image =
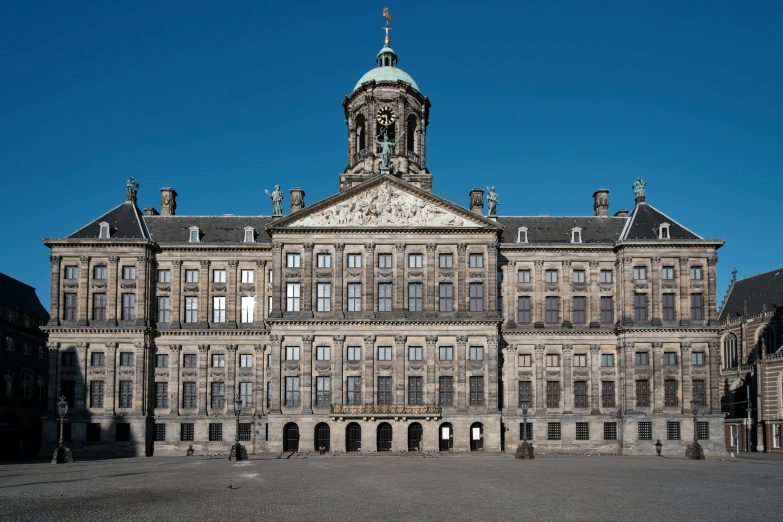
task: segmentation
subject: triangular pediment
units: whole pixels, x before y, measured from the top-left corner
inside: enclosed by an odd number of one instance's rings
[[[502,225],[481,216],[392,176],[383,175],[335,195],[270,224],[268,228],[334,228],[397,227],[461,228],[476,228],[501,229]]]

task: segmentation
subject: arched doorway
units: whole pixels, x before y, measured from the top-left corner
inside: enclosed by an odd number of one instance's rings
[[[392,426],[388,423],[384,422],[379,425],[377,431],[377,451],[392,451]]]
[[[439,451],[451,451],[453,447],[453,429],[451,423],[444,423],[439,426]]]
[[[294,452],[299,450],[299,429],[297,424],[293,423],[289,423],[284,426],[283,431],[283,451],[292,451]]]
[[[328,424],[324,423],[320,423],[315,426],[314,447],[314,451],[320,451],[323,447],[324,451],[329,451],[330,447],[330,428]]]
[[[350,423],[346,428],[346,451],[361,451],[361,428],[359,424],[355,423]]]
[[[421,451],[421,443],[423,435],[423,429],[420,423],[414,422],[409,426],[408,431],[408,451]]]
[[[476,451],[483,450],[483,424],[476,422],[471,425],[470,432],[470,451]]]

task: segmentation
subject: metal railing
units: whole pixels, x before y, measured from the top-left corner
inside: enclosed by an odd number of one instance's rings
[[[350,415],[375,415],[380,414],[403,415],[441,415],[441,407],[433,405],[351,405],[331,405],[330,410],[331,414]]]

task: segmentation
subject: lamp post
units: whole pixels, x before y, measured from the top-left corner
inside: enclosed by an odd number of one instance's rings
[[[57,404],[57,411],[60,417],[59,444],[53,456],[52,463],[56,464],[73,462],[73,460],[70,449],[64,446],[64,427],[65,417],[68,411],[68,404],[64,396],[61,396],[60,400]]]
[[[530,402],[529,400],[523,400],[522,402],[523,424],[524,428],[523,429],[523,441],[527,443],[527,419],[528,409]]]
[[[229,455],[229,461],[233,455],[237,461],[243,460],[247,460],[248,458],[246,449],[240,444],[240,418],[243,402],[239,394],[237,394],[233,402],[234,412],[236,419],[236,428],[235,443]]]
[[[523,416],[522,435],[523,441],[517,448],[515,456],[516,459],[533,459],[534,457],[533,445],[527,441],[527,419],[528,409],[530,405],[530,400],[523,400],[521,403]]]
[[[686,459],[701,460],[705,458],[701,447],[698,441],[697,424],[697,416],[701,401],[698,399],[693,399],[690,404],[693,415],[693,442],[686,449]]]

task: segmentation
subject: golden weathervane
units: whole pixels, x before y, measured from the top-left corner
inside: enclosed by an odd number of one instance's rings
[[[386,21],[386,25],[385,25],[384,29],[386,33],[385,35],[384,46],[388,47],[390,46],[389,31],[393,29],[389,26],[393,21],[389,10],[386,6],[383,11],[383,16]]]

